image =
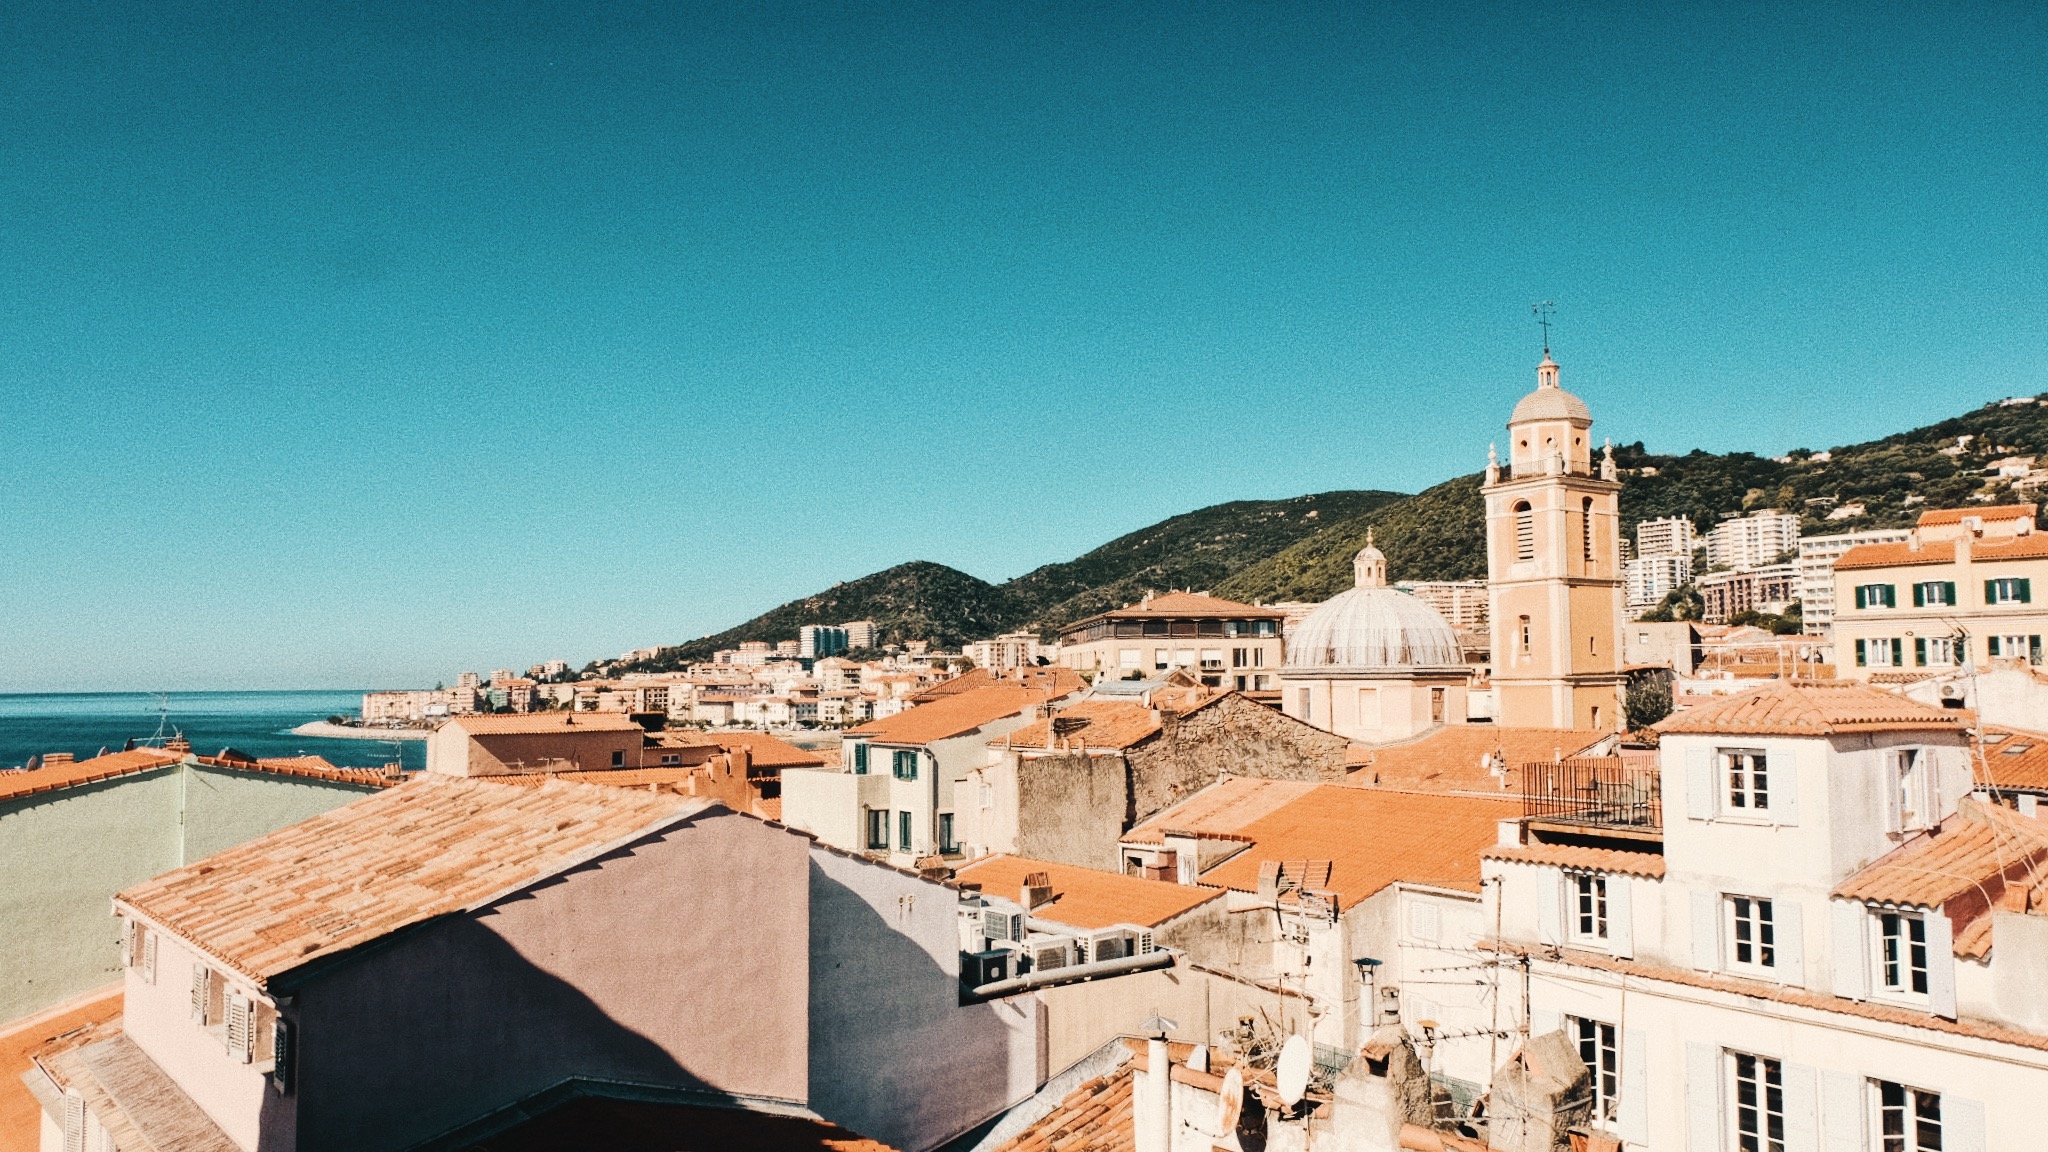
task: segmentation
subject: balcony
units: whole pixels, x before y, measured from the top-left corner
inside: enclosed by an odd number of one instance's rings
[[[1591,757],[1520,765],[1524,816],[1534,825],[1560,831],[1638,839],[1662,839],[1661,779],[1655,765],[1612,757]]]

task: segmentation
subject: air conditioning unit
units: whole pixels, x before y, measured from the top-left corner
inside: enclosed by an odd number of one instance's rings
[[[1012,967],[1012,953],[1005,949],[992,949],[987,951],[962,954],[961,980],[970,987],[977,987],[1010,978]]]
[[[1093,933],[1077,942],[1077,962],[1090,963],[1122,958],[1133,954],[1133,938],[1125,929],[1115,928]]]
[[[982,909],[983,933],[992,941],[1009,941],[1022,942],[1025,936],[1025,914],[1020,911],[1011,911],[1004,907],[991,905]]]
[[[1040,939],[1029,942],[1028,951],[1034,972],[1051,970],[1070,966],[1075,963],[1075,949],[1073,940],[1062,937]]]

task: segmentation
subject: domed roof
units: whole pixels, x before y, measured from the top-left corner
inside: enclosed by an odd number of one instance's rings
[[[1547,350],[1544,361],[1539,367],[1539,386],[1518,402],[1509,421],[1510,425],[1529,421],[1552,420],[1568,420],[1590,425],[1592,418],[1589,407],[1576,395],[1561,388],[1558,382],[1558,365],[1548,357]]]
[[[1409,593],[1384,585],[1384,556],[1369,542],[1354,561],[1359,585],[1317,606],[1288,635],[1285,665],[1290,668],[1378,670],[1464,668],[1463,654],[1455,631],[1436,609]]]

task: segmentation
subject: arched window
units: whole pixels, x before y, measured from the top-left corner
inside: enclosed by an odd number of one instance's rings
[[[1594,559],[1595,535],[1593,509],[1594,501],[1589,497],[1582,500],[1583,558],[1590,563]]]
[[[1514,505],[1516,544],[1516,560],[1521,561],[1534,560],[1535,550],[1533,512],[1531,505],[1526,501],[1520,501]]]

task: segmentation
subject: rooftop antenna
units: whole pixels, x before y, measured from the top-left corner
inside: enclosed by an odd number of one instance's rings
[[[1555,308],[1554,301],[1541,301],[1532,303],[1532,314],[1536,316],[1539,326],[1542,330],[1543,344],[1543,353],[1547,359],[1550,354],[1550,348],[1548,332],[1551,322],[1550,318]]]

